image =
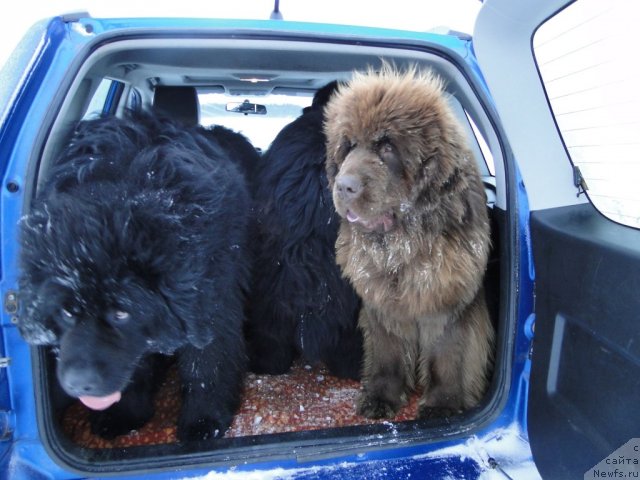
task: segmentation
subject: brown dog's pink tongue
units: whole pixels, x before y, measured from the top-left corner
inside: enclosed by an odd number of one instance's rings
[[[89,408],[93,410],[104,410],[117,402],[121,399],[121,392],[115,392],[103,397],[99,397],[83,396],[79,397],[80,401]]]
[[[352,223],[355,222],[359,221],[360,219],[359,217],[350,211],[348,209],[346,216],[347,220]]]

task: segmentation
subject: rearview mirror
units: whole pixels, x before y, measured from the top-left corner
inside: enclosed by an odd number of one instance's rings
[[[242,101],[244,102],[230,102],[226,104],[226,111],[240,113],[242,113],[246,115],[251,114],[265,115],[267,112],[266,106],[264,105],[252,103],[247,100]]]

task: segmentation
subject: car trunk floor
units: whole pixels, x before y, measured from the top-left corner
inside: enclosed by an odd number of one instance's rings
[[[296,361],[289,373],[277,376],[248,374],[245,380],[243,401],[225,437],[236,437],[339,427],[383,422],[388,420],[370,420],[357,414],[355,407],[361,382],[334,377],[322,366],[312,367]],[[156,410],[154,417],[142,428],[111,440],[107,440],[91,433],[89,423],[89,410],[79,402],[73,403],[63,414],[62,422],[64,433],[75,443],[84,448],[115,448],[172,443],[176,441],[176,422],[180,408],[180,382],[174,369],[170,369],[166,379],[160,388],[155,398]],[[412,395],[407,405],[391,421],[405,421],[416,418],[418,395]]]

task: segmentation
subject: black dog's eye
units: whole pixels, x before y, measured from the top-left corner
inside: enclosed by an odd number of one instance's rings
[[[130,314],[128,312],[120,310],[114,310],[107,313],[107,319],[111,324],[116,325],[122,325],[128,322],[130,318]]]
[[[75,323],[76,319],[76,315],[69,309],[65,308],[61,308],[60,312],[61,314],[62,320],[65,324],[70,325],[76,324]]]

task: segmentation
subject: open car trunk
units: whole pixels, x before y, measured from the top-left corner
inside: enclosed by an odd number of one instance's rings
[[[416,421],[417,396],[392,420],[371,421],[357,415],[354,406],[361,383],[332,377],[322,365],[308,365],[299,359],[290,373],[276,376],[249,374],[246,379],[243,401],[231,427],[224,437],[215,441],[215,448],[176,442],[176,419],[179,406],[179,379],[172,368],[157,395],[155,418],[141,430],[107,441],[90,433],[85,407],[63,393],[57,383],[54,357],[47,348],[32,348],[33,375],[39,431],[48,453],[65,468],[90,475],[210,465],[227,465],[271,460],[300,461],[419,445],[468,435],[495,420],[509,395],[518,306],[517,289],[519,248],[516,210],[506,184],[515,185],[516,168],[506,168],[508,158],[498,122],[474,66],[468,59],[467,43],[457,38],[416,33],[417,40],[397,36],[394,41],[379,41],[376,36],[355,36],[346,30],[322,37],[305,33],[246,28],[237,29],[205,28],[205,23],[198,28],[127,29],[100,36],[83,47],[58,90],[46,124],[42,125],[39,144],[32,150],[31,177],[26,183],[25,211],[47,166],[64,144],[73,125],[87,113],[97,88],[106,79],[116,82],[120,91],[103,106],[103,112],[119,114],[126,108],[149,109],[155,85],[193,86],[214,91],[222,89],[235,94],[241,102],[245,95],[270,95],[285,92],[310,95],[330,80],[348,80],[353,71],[380,66],[382,58],[401,67],[413,64],[433,69],[444,78],[451,103],[467,131],[485,182],[492,228],[492,252],[485,280],[485,289],[497,335],[494,372],[488,392],[477,408],[447,420]],[[87,31],[106,28],[84,18],[77,26]],[[271,78],[266,84],[241,81],[246,76]]]

